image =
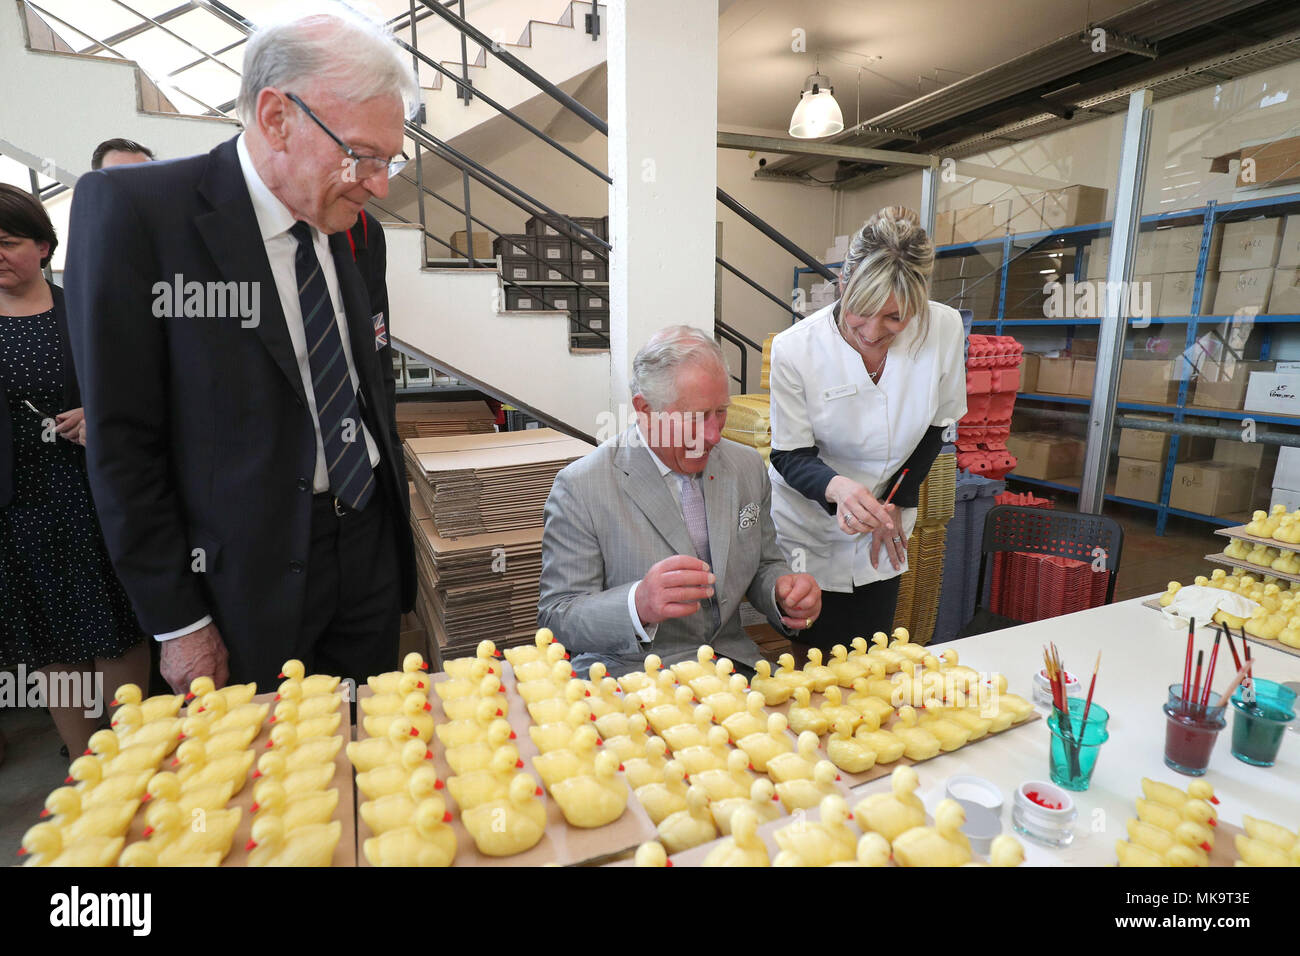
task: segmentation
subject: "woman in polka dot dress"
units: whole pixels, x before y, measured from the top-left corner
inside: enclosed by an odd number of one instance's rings
[[[148,686],[149,649],[105,550],[86,475],[82,410],[68,342],[61,290],[47,283],[41,272],[58,243],[45,209],[29,194],[0,183],[0,670],[76,674],[79,694],[45,701],[70,754],[80,754],[100,721],[85,712],[106,707],[114,689],[127,681]],[[47,687],[68,689],[73,685],[67,680],[48,680]],[[91,701],[85,697],[102,691],[103,699]],[[18,703],[28,701],[22,686]]]

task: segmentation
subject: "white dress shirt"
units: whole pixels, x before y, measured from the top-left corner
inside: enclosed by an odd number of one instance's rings
[[[254,166],[242,133],[237,140],[237,152],[296,358],[315,432],[316,456],[313,489],[317,494],[330,490],[328,468],[318,419],[298,290],[295,257],[299,242],[288,232],[297,220],[289,209],[266,185]],[[359,379],[352,354],[348,326],[328,237],[312,226],[315,249],[332,303],[353,390],[359,388]],[[185,628],[154,637],[161,641],[185,635],[212,623],[209,615]],[[378,466],[380,459],[377,444],[362,421],[361,425],[372,468]]]

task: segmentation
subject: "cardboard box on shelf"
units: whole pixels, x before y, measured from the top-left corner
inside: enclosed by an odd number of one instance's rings
[[[1300,447],[1286,446],[1279,446],[1277,462],[1273,476],[1272,483],[1274,487],[1292,488],[1300,486]]]
[[[991,238],[995,233],[992,206],[986,204],[967,207],[954,211],[952,243],[969,243]]]
[[[1020,383],[1018,391],[1032,393],[1038,391],[1038,376],[1041,356],[1035,353],[1023,353],[1020,374]]]
[[[1157,240],[1155,231],[1147,231],[1139,234],[1137,246],[1135,253],[1133,275],[1136,277],[1157,274],[1163,270],[1156,267]],[[1088,247],[1086,279],[1106,279],[1108,267],[1111,240],[1111,236],[1101,236],[1092,240]]]
[[[1122,457],[1152,461],[1166,461],[1172,433],[1125,427],[1121,429],[1117,452]],[[1214,439],[1183,434],[1179,436],[1178,461],[1205,459],[1213,455]],[[1168,422],[1172,421],[1171,416],[1136,414],[1124,411],[1123,416]]]
[[[1062,189],[1047,190],[1043,195],[1043,206],[1042,219],[1047,229],[1057,229],[1100,222],[1105,219],[1107,189],[1083,185],[1073,185]]]
[[[1220,438],[1214,440],[1212,460],[1233,464],[1239,464],[1256,470],[1273,465],[1278,447],[1260,442]]]
[[[1282,237],[1279,244],[1279,250],[1276,268],[1280,269],[1300,266],[1300,214],[1293,214],[1285,217]]]
[[[1037,381],[1037,391],[1046,394],[1069,395],[1070,391],[1074,365],[1074,359],[1069,357],[1042,357],[1039,362]]]
[[[1084,443],[1078,439],[1047,433],[1012,433],[1007,440],[1007,448],[1018,460],[1013,474],[1045,480],[1078,475],[1081,471]]]
[[[1271,372],[1254,372],[1250,374],[1243,404],[1243,410],[1272,414],[1300,416],[1300,375]]]
[[[1001,216],[1005,219],[1006,231],[1015,234],[1043,231],[1048,228],[1044,218],[1044,194],[1039,192],[1024,194],[1016,194],[1004,201],[1005,205],[1001,209]]]
[[[954,211],[949,211],[936,213],[934,230],[930,239],[935,246],[953,244],[954,226]]]
[[[1300,137],[1288,137],[1260,144],[1245,146],[1213,158],[1210,165],[1210,172],[1225,173],[1230,170],[1230,160],[1240,160],[1236,182],[1238,188],[1260,188],[1300,182]]]
[[[1096,361],[1092,359],[1075,358],[1073,367],[1069,394],[1074,396],[1087,397],[1093,395],[1093,388],[1096,371]]]
[[[1118,393],[1118,401],[1152,404],[1169,404],[1177,399],[1178,383],[1175,363],[1163,360],[1133,359],[1123,359],[1121,365]]]
[[[1150,254],[1150,265],[1153,273],[1195,272],[1198,266],[1203,229],[1200,225],[1158,229],[1148,235],[1152,236],[1152,246]],[[1207,262],[1212,266],[1219,260],[1222,236],[1218,229],[1211,233],[1211,242]]]
[[[1239,271],[1274,268],[1278,255],[1284,222],[1281,218],[1274,217],[1225,223],[1222,228],[1222,243],[1217,265],[1219,272]]]
[[[1204,515],[1217,516],[1237,512],[1250,506],[1256,471],[1246,466],[1209,461],[1180,463],[1175,466],[1170,502],[1172,508]]]
[[[1209,362],[1203,363],[1194,388],[1192,404],[1201,407],[1234,410],[1242,409],[1250,375],[1255,372],[1272,371],[1274,363],[1257,361],[1239,361],[1231,360],[1223,362]]]
[[[1277,268],[1274,272],[1269,298],[1269,313],[1276,315],[1291,315],[1300,314],[1300,267]]]
[[[471,255],[477,259],[489,259],[494,258],[493,249],[493,240],[491,235],[485,232],[474,232],[472,237],[473,249]],[[464,253],[468,251],[466,240],[466,232],[463,230],[452,233],[452,246],[454,251]]]
[[[1154,312],[1155,316],[1186,316],[1192,314],[1193,299],[1196,273],[1192,272],[1173,272],[1161,275],[1150,281],[1159,281],[1159,297]],[[1202,300],[1207,301],[1205,291],[1209,293],[1208,300],[1212,301],[1213,289],[1207,284]]]
[[[1202,313],[1213,315],[1232,315],[1241,310],[1253,310],[1257,314],[1267,310],[1272,279],[1274,272],[1270,267],[1249,270],[1220,272],[1212,309],[1206,312],[1203,299]]]
[[[1164,462],[1152,460],[1124,457],[1119,457],[1118,462],[1114,494],[1120,497],[1149,502],[1156,502],[1159,498],[1164,470]]]

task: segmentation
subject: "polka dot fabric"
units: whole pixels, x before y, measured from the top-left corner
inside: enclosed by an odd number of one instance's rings
[[[143,638],[127,598],[111,567],[94,510],[81,447],[62,438],[44,441],[42,419],[24,404],[24,398],[43,411],[57,414],[62,408],[63,359],[53,310],[34,316],[0,317],[0,375],[13,424],[14,494],[10,506],[0,509],[0,669],[12,669],[22,662],[31,669],[57,663],[77,664],[95,658],[117,658]]]

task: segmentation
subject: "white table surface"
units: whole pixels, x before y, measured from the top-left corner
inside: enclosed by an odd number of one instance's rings
[[[1194,778],[1176,773],[1163,763],[1166,718],[1161,709],[1169,684],[1181,682],[1186,643],[1186,625],[1171,630],[1161,613],[1140,605],[1149,596],[936,646],[936,653],[950,648],[958,652],[960,663],[984,672],[1004,672],[1011,692],[1032,700],[1032,677],[1042,665],[1042,645],[1055,641],[1066,667],[1087,684],[1099,649],[1103,654],[1093,701],[1109,711],[1109,739],[1102,749],[1088,790],[1072,794],[1079,812],[1073,845],[1061,850],[1043,847],[1012,831],[1011,812],[1016,788],[1027,780],[1049,781],[1049,730],[1045,719],[975,743],[917,766],[921,796],[930,811],[944,796],[944,782],[954,774],[976,774],[1001,788],[1003,832],[1015,835],[1026,848],[1026,864],[1035,865],[1114,866],[1114,841],[1126,838],[1126,820],[1134,818],[1143,776],[1185,788]],[[1221,820],[1241,826],[1243,813],[1296,829],[1300,824],[1300,736],[1293,725],[1284,736],[1276,764],[1270,768],[1253,768],[1230,754],[1232,714],[1219,736],[1205,779],[1214,786]],[[1281,682],[1300,680],[1300,658],[1252,643],[1255,676]],[[1235,675],[1231,652],[1221,644],[1213,690],[1222,692]],[[854,799],[890,788],[888,776],[855,788]],[[1205,650],[1207,666],[1212,639],[1198,628],[1197,648]],[[1051,708],[1038,707],[1045,718]]]

